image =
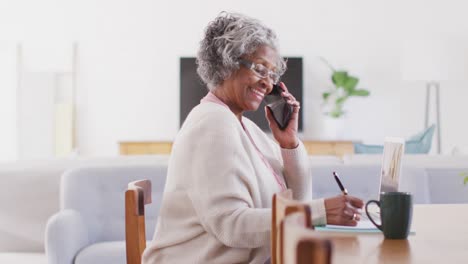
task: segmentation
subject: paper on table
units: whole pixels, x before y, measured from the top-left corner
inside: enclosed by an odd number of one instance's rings
[[[381,233],[381,231],[369,220],[362,220],[358,222],[357,226],[349,226],[333,225],[319,226],[315,227],[315,231],[332,232],[357,233]],[[416,234],[415,230],[411,227],[410,235],[414,235]]]
[[[362,220],[357,222],[359,223],[355,226],[330,225],[323,226],[319,227],[315,227],[316,232],[317,231],[322,231],[343,232],[357,232],[376,233],[381,232],[371,221],[367,220]]]
[[[329,228],[344,229],[379,229],[369,220],[362,220],[357,222],[359,223],[355,226],[350,226],[332,225],[327,225],[325,226]]]

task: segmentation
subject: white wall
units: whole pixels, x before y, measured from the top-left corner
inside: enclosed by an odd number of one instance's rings
[[[334,0],[330,1],[219,1],[214,0],[194,1],[149,1],[111,0],[32,1],[9,1],[8,6],[0,7],[0,32],[6,32],[7,38],[26,41],[59,37],[64,40],[78,40],[79,54],[77,83],[78,93],[77,139],[80,154],[93,156],[114,155],[118,152],[118,140],[172,140],[178,130],[179,100],[178,58],[182,56],[194,56],[205,26],[222,10],[241,12],[258,18],[274,29],[279,36],[283,55],[304,57],[304,93],[306,97],[303,107],[306,138],[319,138],[321,129],[320,93],[326,88],[328,74],[316,56],[324,56],[337,67],[346,69],[361,79],[359,87],[371,90],[371,98],[351,99],[347,107],[348,115],[346,120],[347,138],[380,144],[386,135],[409,136],[423,129],[424,115],[424,83],[403,83],[399,73],[399,41],[415,34],[460,35],[467,37],[468,31],[467,5],[462,1],[445,0],[435,1]],[[468,145],[468,126],[463,117],[466,112],[462,107],[468,97],[468,84],[461,82],[442,83],[442,131],[444,152],[449,152],[455,145]]]
[[[16,114],[16,89],[17,83],[16,66],[16,46],[12,43],[3,42],[5,43],[0,43],[0,161],[14,160],[17,159],[18,153],[16,143],[17,139]]]

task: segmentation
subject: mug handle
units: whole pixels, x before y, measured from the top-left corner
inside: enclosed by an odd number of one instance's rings
[[[372,203],[376,203],[379,208],[380,208],[380,202],[375,200],[369,200],[366,204],[365,208],[366,214],[371,222],[379,229],[383,232],[382,225],[380,225],[376,224],[376,223],[372,218],[368,211],[368,205]]]

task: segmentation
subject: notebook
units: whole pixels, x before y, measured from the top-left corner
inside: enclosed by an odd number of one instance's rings
[[[404,151],[405,142],[403,138],[385,138],[383,154],[382,162],[380,183],[379,194],[382,192],[391,192],[399,190],[399,185],[401,176],[401,162]]]
[[[378,195],[382,192],[391,192],[398,191],[400,183],[401,175],[402,158],[404,151],[405,142],[403,138],[390,137],[386,137],[384,142],[384,146],[382,158],[381,173],[379,189]],[[374,211],[370,211],[369,213],[374,220],[380,221],[380,217],[379,213]],[[362,217],[362,221],[369,220],[364,210]]]

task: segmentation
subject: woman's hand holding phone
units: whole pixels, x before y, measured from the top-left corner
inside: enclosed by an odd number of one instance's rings
[[[279,144],[283,148],[292,149],[297,147],[299,143],[299,140],[297,136],[298,126],[298,120],[299,116],[300,104],[295,98],[292,94],[290,94],[286,86],[282,81],[278,85],[281,90],[280,94],[286,101],[289,106],[292,106],[292,112],[286,126],[282,130],[278,123],[273,115],[273,111],[267,106],[265,106],[265,111],[269,126],[272,132],[274,137]]]

